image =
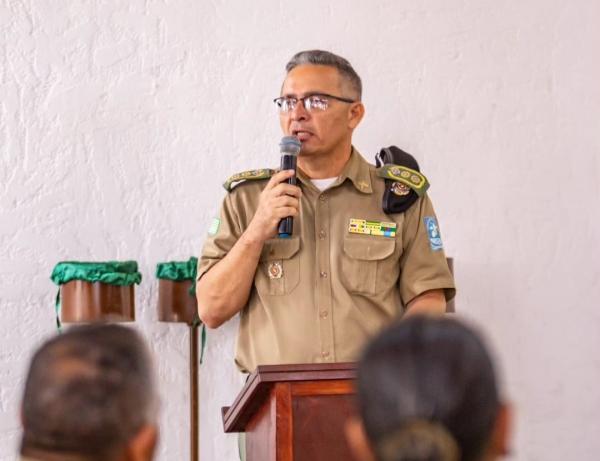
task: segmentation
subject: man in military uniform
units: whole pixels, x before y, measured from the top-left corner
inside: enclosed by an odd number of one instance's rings
[[[398,166],[377,169],[366,161],[351,144],[352,134],[364,115],[361,80],[347,60],[328,52],[314,50],[297,53],[286,66],[287,73],[277,102],[283,133],[299,138],[302,144],[298,159],[297,186],[286,183],[294,171],[257,170],[233,176],[226,184],[228,191],[218,217],[213,222],[199,262],[197,292],[200,319],[210,328],[216,328],[239,312],[241,316],[237,345],[236,362],[241,371],[252,372],[258,364],[304,363],[355,361],[367,339],[400,315],[416,313],[444,313],[446,302],[454,296],[454,283],[445,258],[433,207],[425,191],[425,178],[416,171]],[[393,214],[383,212],[382,201],[387,179],[395,182],[394,193],[400,196],[415,190],[420,196],[405,212]],[[294,216],[294,231],[290,238],[277,238],[278,223],[286,216]]]

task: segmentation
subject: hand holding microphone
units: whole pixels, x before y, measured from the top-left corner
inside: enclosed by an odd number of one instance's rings
[[[295,136],[285,136],[280,143],[281,153],[281,170],[271,177],[260,196],[258,208],[249,226],[244,234],[246,239],[253,241],[258,241],[262,242],[277,235],[281,231],[288,236],[292,235],[293,218],[299,214],[301,190],[296,184],[295,172],[296,168],[296,158],[301,146],[300,142]]]
[[[297,156],[301,148],[301,143],[297,137],[293,136],[284,136],[280,142],[281,162],[280,167],[281,171],[288,170],[294,170],[294,175],[287,180],[288,184],[296,186]],[[293,232],[293,216],[287,216],[281,220],[278,226],[278,234],[280,238],[290,238]]]

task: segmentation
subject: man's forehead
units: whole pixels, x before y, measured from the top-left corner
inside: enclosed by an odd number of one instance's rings
[[[340,89],[340,76],[338,71],[335,67],[320,65],[300,65],[291,70],[286,76],[281,89],[281,94],[285,96],[302,96],[313,93],[337,93]]]

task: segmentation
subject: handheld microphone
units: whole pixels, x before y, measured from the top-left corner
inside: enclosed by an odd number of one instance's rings
[[[280,143],[281,160],[280,167],[281,170],[292,170],[297,171],[297,156],[301,148],[301,143],[297,137],[293,136],[284,136]],[[293,232],[293,217],[289,216],[280,221],[278,228],[278,234],[279,238],[290,238]],[[287,184],[297,185],[296,177],[295,175],[287,180]]]

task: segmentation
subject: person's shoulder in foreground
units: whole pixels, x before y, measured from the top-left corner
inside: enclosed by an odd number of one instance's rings
[[[415,316],[390,326],[368,345],[359,363],[357,385],[359,416],[351,420],[346,427],[348,440],[359,461],[472,461],[495,460],[507,454],[510,420],[509,409],[500,398],[495,370],[489,353],[477,332],[467,325],[447,317]]]
[[[33,356],[27,376],[22,404],[23,433],[20,452],[23,460],[50,461],[147,461],[152,459],[157,439],[157,412],[158,400],[152,363],[145,343],[133,329],[115,325],[91,325],[73,328],[43,344]]]

